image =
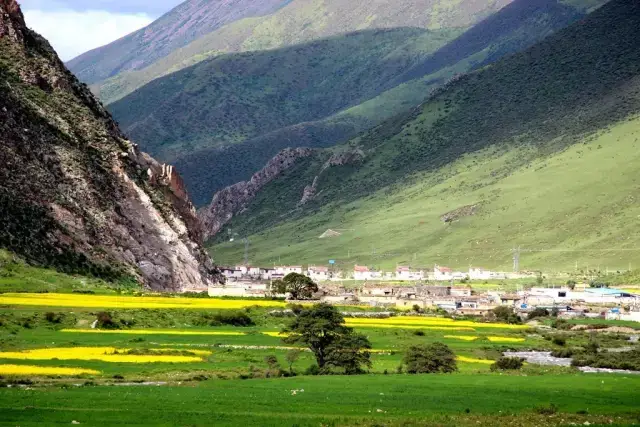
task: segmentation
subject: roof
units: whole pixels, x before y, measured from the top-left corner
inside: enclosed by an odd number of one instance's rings
[[[369,272],[369,268],[365,266],[360,266],[356,265],[355,267],[354,265],[354,271],[359,272]]]
[[[396,271],[400,272],[403,271],[411,271],[410,267],[406,266],[398,266],[396,269]]]
[[[604,288],[586,288],[584,293],[590,293],[602,295],[613,295],[624,294],[628,294],[627,292],[620,290],[616,289]]]
[[[500,296],[501,300],[520,300],[522,299],[519,295],[513,294],[505,294]]]
[[[437,266],[436,269],[441,272],[452,272],[452,269],[447,267],[441,266]]]

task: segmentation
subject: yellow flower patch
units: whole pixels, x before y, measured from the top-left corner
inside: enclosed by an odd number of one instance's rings
[[[158,362],[173,363],[202,362],[202,358],[197,356],[161,355],[141,355],[117,354],[117,352],[124,353],[129,349],[118,349],[111,347],[74,347],[72,348],[50,348],[29,350],[18,352],[0,352],[0,359],[35,360],[98,360],[107,362],[122,363],[154,363]]]
[[[444,335],[444,338],[455,339],[466,341],[473,341],[479,338],[477,336],[463,335]]]
[[[170,308],[193,309],[239,309],[251,306],[282,307],[286,306],[285,302],[266,300],[226,300],[210,298],[152,297],[143,297],[108,295],[59,294],[53,293],[39,294],[19,293],[8,293],[0,295],[0,305],[44,306],[61,307],[113,308],[125,309],[130,308]]]
[[[347,318],[346,322],[351,325],[364,324],[398,325],[417,326],[421,325],[426,326],[453,327],[488,328],[507,329],[525,329],[529,327],[525,325],[514,325],[499,323],[482,323],[470,321],[458,321],[446,318],[407,316],[399,316],[383,319],[361,318]]]
[[[289,333],[273,332],[262,332],[262,334],[273,337],[279,337],[277,338],[287,337],[291,335]]]
[[[198,331],[164,330],[144,329],[122,330],[84,329],[62,329],[61,332],[72,333],[86,333],[109,334],[120,334],[143,335],[197,335],[232,336],[242,336],[247,334],[243,332],[213,331]]]
[[[496,336],[488,336],[487,339],[491,342],[498,342],[498,343],[502,342],[507,343],[520,342],[524,342],[525,338],[508,337]]]
[[[95,375],[100,374],[100,371],[90,369],[74,368],[52,367],[47,367],[27,365],[0,364],[0,375],[32,375],[55,376],[74,376],[88,374]]]
[[[392,324],[370,323],[351,323],[347,321],[345,326],[356,327],[381,328],[415,329],[426,330],[451,331],[469,331],[473,332],[475,329],[468,327],[457,327],[453,326],[449,327],[441,326],[422,326],[414,325]]]
[[[461,362],[470,363],[476,363],[490,365],[494,363],[495,363],[495,361],[486,359],[480,359],[472,358],[464,356],[457,356],[456,359]]]

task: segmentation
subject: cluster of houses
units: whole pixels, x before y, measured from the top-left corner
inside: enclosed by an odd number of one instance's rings
[[[407,266],[397,266],[395,272],[370,269],[366,266],[355,265],[351,274],[336,270],[331,270],[327,267],[310,265],[306,270],[301,266],[282,266],[269,268],[245,266],[225,267],[221,269],[226,278],[233,281],[242,280],[273,280],[280,279],[290,273],[304,274],[317,282],[350,280],[363,281],[413,281],[417,282],[426,280],[433,281],[449,281],[466,279],[473,280],[510,279],[532,277],[534,273],[522,273],[496,272],[471,266],[467,272],[455,271],[448,267],[436,265],[432,268],[414,268]]]

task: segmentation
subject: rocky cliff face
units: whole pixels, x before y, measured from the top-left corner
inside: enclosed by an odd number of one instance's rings
[[[304,148],[288,148],[278,154],[260,171],[253,175],[249,181],[244,181],[228,187],[215,194],[210,205],[199,214],[205,229],[205,238],[213,236],[238,213],[242,211],[255,197],[258,191],[293,165],[298,159],[310,156],[314,153],[314,149]]]
[[[110,116],[85,86],[69,72],[46,41],[26,27],[23,16],[15,0],[0,0],[0,148],[0,245],[23,256],[32,262],[54,266],[64,271],[88,273],[107,278],[133,277],[150,288],[163,291],[202,290],[219,279],[218,273],[201,246],[203,232],[180,177],[170,166],[159,164],[126,139]]]

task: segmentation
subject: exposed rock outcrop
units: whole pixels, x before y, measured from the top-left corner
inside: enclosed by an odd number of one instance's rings
[[[324,164],[320,172],[320,174],[330,167],[349,165],[355,165],[360,163],[364,160],[365,156],[364,152],[358,148],[352,148],[350,149],[333,154]],[[312,184],[305,187],[302,197],[298,205],[302,206],[306,204],[316,196],[318,187],[319,176],[316,176]]]
[[[45,39],[27,28],[22,14],[15,0],[0,0],[0,245],[35,263],[53,266],[65,271],[87,273],[110,279],[132,277],[156,291],[203,290],[221,278],[201,245],[203,232],[180,177],[171,167],[157,162],[126,139],[108,113],[87,88],[68,71]]]
[[[458,220],[461,218],[475,215],[481,204],[472,204],[474,205],[469,205],[458,208],[441,216],[440,219],[446,223],[450,223]]]
[[[253,175],[250,180],[241,182],[228,187],[215,194],[210,205],[200,212],[200,218],[203,224],[206,238],[216,235],[222,228],[226,224],[232,219],[234,215],[243,210],[255,197],[259,190],[292,166],[299,159],[311,156],[315,150],[308,148],[289,148],[282,151],[271,160],[267,164],[262,170]]]

